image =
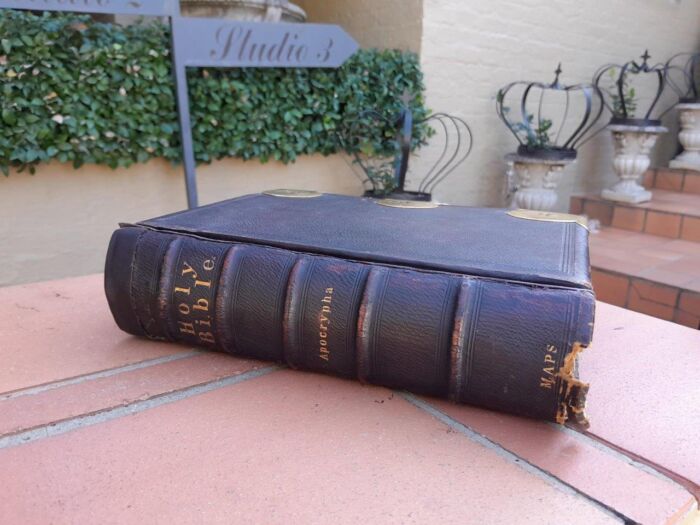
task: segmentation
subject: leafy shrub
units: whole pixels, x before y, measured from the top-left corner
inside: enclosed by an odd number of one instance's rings
[[[33,169],[37,163],[53,160],[72,163],[76,168],[85,163],[103,164],[116,168],[162,156],[174,162],[180,161],[179,134],[170,59],[168,26],[160,22],[122,26],[99,23],[84,15],[53,13],[35,14],[4,9],[0,14],[0,95],[1,99],[0,168],[7,175],[10,166]],[[200,163],[231,156],[249,159],[292,161],[300,154],[331,154],[341,149],[338,135],[343,123],[370,107],[392,116],[400,107],[399,97],[405,90],[414,96],[412,104],[417,120],[428,114],[423,104],[423,80],[416,55],[395,51],[360,50],[338,70],[311,69],[189,69],[188,80],[196,160]],[[394,131],[389,124],[367,130],[367,141],[379,155],[393,152]],[[423,143],[429,131],[423,124],[415,129],[415,145]]]

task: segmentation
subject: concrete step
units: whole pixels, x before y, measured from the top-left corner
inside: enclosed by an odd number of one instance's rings
[[[609,227],[605,227],[590,236],[590,248],[593,283],[597,298],[602,301],[700,330],[700,243],[640,233]]]
[[[622,203],[605,200],[599,195],[572,196],[570,208],[571,213],[582,214],[599,221],[602,226],[611,226],[619,229],[700,243],[700,195],[657,189],[653,189],[653,197],[650,202],[639,204]]]
[[[700,195],[700,171],[671,168],[657,168],[648,170],[645,174],[643,184],[647,189],[656,189],[687,193]]]

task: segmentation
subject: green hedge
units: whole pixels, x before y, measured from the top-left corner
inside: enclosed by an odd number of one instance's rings
[[[159,22],[126,26],[98,23],[84,15],[48,13],[39,16],[26,12],[0,10],[0,77],[1,99],[0,168],[7,175],[10,165],[21,169],[54,159],[79,167],[86,162],[119,167],[161,156],[176,162],[180,159],[178,127],[168,49],[169,27]],[[231,156],[249,159],[292,161],[300,154],[329,154],[339,150],[338,129],[365,108],[377,108],[389,116],[399,109],[399,96],[406,90],[413,94],[416,119],[428,114],[423,104],[423,81],[416,56],[407,52],[360,51],[340,69],[233,69],[223,70],[201,69],[189,71],[189,88],[196,158],[200,163]],[[384,155],[391,152],[393,132],[388,125],[365,129],[364,149]],[[415,129],[415,145],[423,143],[430,130],[424,125]]]

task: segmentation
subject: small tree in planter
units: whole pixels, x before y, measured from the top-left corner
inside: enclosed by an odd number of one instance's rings
[[[561,65],[556,68],[554,81],[550,83],[519,81],[511,83],[499,90],[497,96],[497,111],[499,116],[516,138],[519,144],[517,151],[506,156],[506,160],[511,164],[513,173],[517,179],[517,190],[512,199],[515,207],[545,211],[553,210],[557,201],[556,189],[564,168],[575,161],[578,148],[590,138],[592,129],[600,116],[603,108],[602,100],[596,88],[590,84],[564,85],[560,83]],[[511,110],[510,102],[517,102],[517,111]],[[545,116],[545,110],[551,117]]]
[[[679,98],[679,103],[674,107],[678,108],[681,127],[679,134],[679,141],[683,148],[682,152],[669,162],[670,167],[685,169],[700,170],[700,53],[678,53],[666,62],[666,83],[675,91]]]
[[[343,148],[354,156],[353,163],[359,167],[363,173],[362,180],[366,190],[364,195],[373,198],[406,201],[431,201],[433,190],[468,157],[472,147],[472,135],[469,126],[460,118],[442,113],[438,113],[414,120],[409,93],[404,93],[400,110],[394,118],[388,117],[374,110],[365,110],[345,123],[339,136]],[[439,137],[442,141],[442,151],[428,171],[419,175],[420,180],[413,185],[417,189],[410,190],[406,188],[409,159],[412,151],[427,144],[429,137]],[[395,134],[388,132],[379,142],[370,140],[374,134],[370,130],[379,128],[396,129]],[[436,125],[438,131],[432,128],[431,124]]]
[[[633,60],[623,64],[608,64],[600,68],[594,76],[594,82],[603,96],[603,103],[610,111],[612,116],[607,127],[612,133],[615,151],[613,162],[614,171],[620,180],[611,188],[603,190],[602,195],[605,199],[630,203],[638,203],[650,201],[652,193],[639,184],[640,177],[650,166],[650,152],[660,135],[668,130],[661,125],[660,114],[655,113],[656,107],[666,85],[665,65],[648,65],[650,56],[646,50],[640,62]],[[632,83],[632,78],[652,78],[655,90],[649,103],[644,105]]]

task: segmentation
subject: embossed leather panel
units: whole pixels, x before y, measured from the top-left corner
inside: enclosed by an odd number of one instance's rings
[[[254,194],[165,216],[139,223],[157,229],[192,233],[200,236],[281,247],[311,253],[333,255],[350,259],[532,282],[590,288],[589,266],[586,229],[574,223],[533,221],[509,216],[504,210],[455,206],[442,206],[426,209],[393,208],[379,205],[372,199],[326,194],[316,198],[283,198],[261,194]]]

